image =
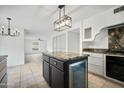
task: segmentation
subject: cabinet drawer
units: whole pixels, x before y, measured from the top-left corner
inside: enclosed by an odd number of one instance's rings
[[[91,64],[88,64],[88,71],[91,71],[92,72],[103,76],[104,74],[104,67]]]
[[[104,55],[99,53],[92,53],[89,55],[93,57],[104,58]]]
[[[5,59],[1,61],[0,64],[0,72],[5,68],[7,63],[7,59]]]
[[[43,54],[43,60],[47,61],[48,63],[50,58],[47,56]]]
[[[104,60],[102,58],[98,58],[89,56],[88,59],[88,63],[91,64],[97,65],[100,66],[104,66]]]
[[[50,64],[53,65],[59,69],[63,70],[63,62],[60,61],[56,59],[52,58],[50,58]]]

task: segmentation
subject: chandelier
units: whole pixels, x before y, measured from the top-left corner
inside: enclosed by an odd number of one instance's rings
[[[19,33],[18,29],[14,29],[16,30],[13,32],[11,32],[10,23],[10,22],[12,19],[8,17],[7,19],[8,21],[8,26],[7,31],[5,31],[5,27],[3,26],[1,27],[1,31],[0,36],[7,36],[16,37],[20,35],[20,31]]]
[[[65,5],[60,5],[58,6],[59,10],[59,19],[57,19],[54,23],[54,30],[57,31],[61,31],[72,27],[72,18],[67,15],[65,15]],[[63,13],[63,14],[62,15],[62,13]]]

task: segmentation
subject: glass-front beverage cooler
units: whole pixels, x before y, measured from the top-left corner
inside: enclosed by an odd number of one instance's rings
[[[78,61],[80,62],[73,63],[69,65],[69,87],[72,88],[87,88],[88,86],[87,81],[88,83],[88,72],[87,68],[88,70],[87,65],[87,60],[82,60],[84,61]]]

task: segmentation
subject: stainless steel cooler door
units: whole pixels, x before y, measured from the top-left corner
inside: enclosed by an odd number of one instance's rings
[[[87,69],[87,60],[82,60],[84,61],[80,61],[69,65],[69,87],[72,88],[86,88],[87,86],[87,81],[88,83],[87,76],[87,72],[88,74]]]

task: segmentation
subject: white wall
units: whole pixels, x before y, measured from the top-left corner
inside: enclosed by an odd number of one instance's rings
[[[83,31],[86,27],[87,28],[91,27],[92,28],[93,38],[94,38],[97,33],[98,33],[103,29],[110,26],[116,25],[122,23],[124,23],[124,11],[114,14],[113,11],[114,9],[119,7],[121,6],[117,6],[115,7],[110,9],[104,12],[98,14],[94,16],[90,17],[87,19],[83,20],[82,25],[83,23]]]
[[[82,42],[82,47],[85,48],[90,48],[103,49],[108,49],[108,30],[105,30],[105,29],[101,31],[100,32],[96,37],[94,40],[95,41],[86,42]]]
[[[120,6],[116,6],[116,7],[110,9],[106,11],[91,17],[87,19],[83,20],[82,24],[83,30],[82,30],[83,32],[85,28],[91,27],[92,29],[93,41],[83,42],[82,46],[84,47],[82,48],[97,48],[108,49],[108,38],[107,27],[115,25],[122,23],[124,23],[124,13],[123,11],[119,13],[115,14],[113,12],[114,9]],[[95,39],[96,34],[97,36]]]
[[[8,59],[7,66],[12,66],[24,64],[24,30],[22,29],[18,29],[20,32],[20,36],[18,37],[6,37],[0,36],[0,55],[8,55]]]

